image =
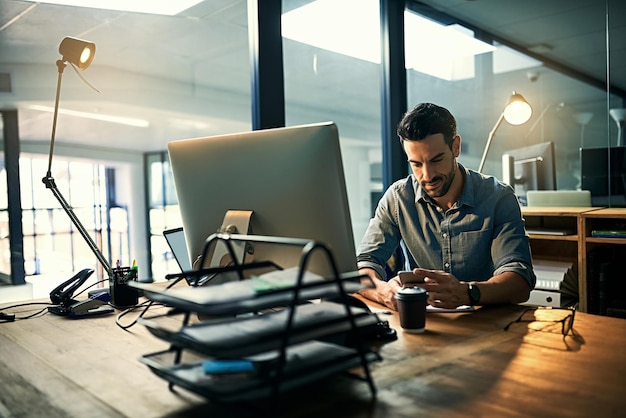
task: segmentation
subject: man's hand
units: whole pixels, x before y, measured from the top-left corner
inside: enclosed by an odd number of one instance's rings
[[[468,288],[466,284],[460,281],[452,274],[442,271],[417,268],[413,270],[413,274],[424,279],[424,283],[415,285],[426,290],[429,295],[428,302],[431,306],[446,308],[455,308],[461,305],[465,305],[469,303]]]
[[[396,293],[402,287],[398,277],[395,277],[387,281],[380,279],[373,269],[364,268],[359,270],[360,273],[365,274],[371,279],[375,286],[375,288],[367,288],[360,291],[359,294],[369,299],[384,305],[390,309],[397,310],[397,305],[395,297]],[[371,286],[371,284],[368,280],[363,283]]]
[[[470,303],[468,292],[468,283],[459,281],[454,275],[443,271],[417,268],[411,272],[419,279],[423,279],[425,283],[415,283],[411,285],[422,287],[429,293],[428,303],[432,306],[453,309]],[[523,277],[513,272],[504,272],[485,281],[478,282],[481,293],[480,305],[502,303],[521,303],[528,299],[530,292],[530,288]],[[399,277],[395,277],[386,282],[380,279],[374,270],[366,268],[359,271],[371,278],[376,288],[368,288],[359,292],[362,296],[384,305],[391,309],[397,310],[395,295],[402,287]],[[372,286],[368,279],[365,284]]]

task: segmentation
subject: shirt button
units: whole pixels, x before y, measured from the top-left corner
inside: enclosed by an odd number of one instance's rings
[[[447,236],[447,233],[443,233],[442,236],[444,239],[447,238],[448,234]]]
[[[445,268],[449,268],[450,264],[446,262],[444,265]]]

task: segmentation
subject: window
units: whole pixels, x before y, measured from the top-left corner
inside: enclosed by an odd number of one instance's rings
[[[358,245],[372,214],[372,190],[381,188],[377,178],[381,161],[380,70],[380,52],[376,52],[379,35],[379,8],[377,0],[321,1],[311,2],[300,8],[301,1],[283,0],[283,23],[286,27],[283,36],[286,107],[286,124],[290,126],[330,120],[335,122],[339,129],[343,162],[355,241]]]
[[[182,223],[174,183],[167,153],[161,152],[159,153],[150,153],[146,155],[146,164],[148,176],[148,192],[149,212],[151,260],[152,277],[160,279],[164,278],[166,274],[178,272],[179,268],[167,243],[163,236],[163,230],[181,227]]]
[[[91,282],[98,280],[108,279],[98,260],[51,191],[47,190],[41,180],[47,169],[47,158],[22,154],[20,161],[21,192],[22,206],[22,221],[24,237],[24,255],[27,280],[35,284],[35,291],[42,294],[48,294],[49,290],[59,284],[59,277],[68,278],[75,272],[85,268],[93,268],[98,273],[90,278]],[[52,173],[60,192],[72,208],[76,216],[112,266],[118,259],[130,264],[130,257],[127,207],[115,206],[115,199],[109,197],[115,195],[113,176],[114,171],[101,164],[54,157]]]

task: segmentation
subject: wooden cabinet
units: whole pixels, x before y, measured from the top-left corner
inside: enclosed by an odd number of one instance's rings
[[[589,277],[590,262],[588,256],[598,254],[612,254],[609,263],[615,264],[617,260],[626,259],[626,238],[616,237],[594,237],[594,231],[615,231],[626,230],[626,208],[531,207],[523,207],[522,211],[531,241],[531,247],[534,259],[541,259],[569,261],[577,268],[579,296],[579,310],[589,313],[590,303],[598,297],[597,277]],[[606,312],[591,312],[604,314]]]
[[[581,217],[581,246],[582,264],[585,268],[586,311],[603,315],[622,317],[626,317],[626,281],[624,277],[623,260],[626,260],[626,208],[605,208],[583,213]]]

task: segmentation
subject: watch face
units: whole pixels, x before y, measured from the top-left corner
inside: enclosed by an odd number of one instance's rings
[[[481,294],[479,289],[478,286],[470,284],[469,287],[469,292],[470,302],[473,306],[474,305],[479,303]]]

